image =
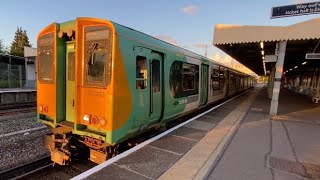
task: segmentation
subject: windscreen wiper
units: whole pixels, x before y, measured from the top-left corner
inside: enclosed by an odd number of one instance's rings
[[[98,43],[93,43],[91,47],[86,51],[86,60],[87,64],[92,65],[93,64],[93,60],[92,56],[94,51],[97,49],[98,45]]]

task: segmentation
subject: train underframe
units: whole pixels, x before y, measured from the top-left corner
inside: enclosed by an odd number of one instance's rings
[[[44,135],[43,143],[46,148],[50,150],[51,156],[51,160],[55,163],[61,165],[68,165],[73,158],[86,158],[98,164],[100,164],[114,156],[118,154],[119,144],[113,145],[113,146],[105,143],[100,139],[92,138],[94,137],[76,135],[72,133],[72,128],[64,127],[57,127],[55,128],[51,128],[51,133]]]

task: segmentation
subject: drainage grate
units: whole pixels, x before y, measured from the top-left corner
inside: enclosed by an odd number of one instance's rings
[[[318,179],[320,178],[320,165],[309,164],[305,164],[293,161],[286,160],[273,157],[269,157],[269,167],[270,167],[274,169],[290,172],[307,178]]]

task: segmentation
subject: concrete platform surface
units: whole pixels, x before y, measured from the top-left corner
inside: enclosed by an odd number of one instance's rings
[[[281,89],[280,94],[279,111],[279,117],[272,120],[268,117],[270,101],[267,97],[267,89],[262,89],[253,103],[244,120],[236,134],[221,158],[215,165],[207,177],[209,179],[264,179],[320,179],[320,126],[318,122],[320,118],[320,112],[319,105],[315,105],[305,96],[293,93],[285,89]]]
[[[32,92],[37,90],[34,88],[0,88],[0,93],[4,93],[19,92]]]

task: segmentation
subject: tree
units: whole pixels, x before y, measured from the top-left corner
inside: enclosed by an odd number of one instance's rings
[[[4,53],[5,49],[5,47],[4,47],[2,39],[0,39],[0,53]]]
[[[23,57],[24,55],[24,46],[31,47],[31,44],[29,43],[29,39],[27,35],[26,30],[23,30],[22,27],[17,27],[17,32],[16,30],[14,39],[11,44],[10,53],[12,55],[19,56]]]

